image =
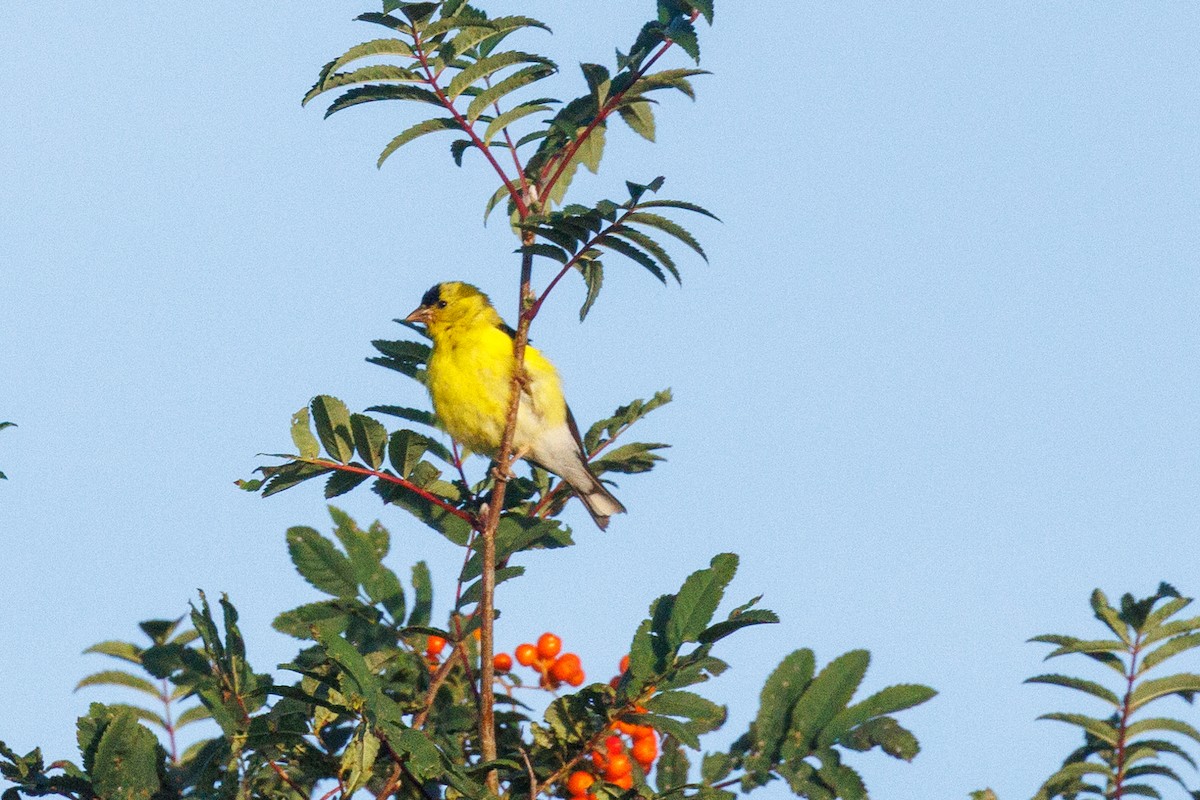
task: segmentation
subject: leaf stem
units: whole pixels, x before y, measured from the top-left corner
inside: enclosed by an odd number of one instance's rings
[[[1127,689],[1122,704],[1117,733],[1116,751],[1115,755],[1116,765],[1113,800],[1121,800],[1124,792],[1124,785],[1126,766],[1128,726],[1131,713],[1132,696],[1137,673],[1137,664],[1140,653],[1142,640],[1142,632],[1138,631],[1130,648],[1130,657],[1129,671],[1127,677]]]

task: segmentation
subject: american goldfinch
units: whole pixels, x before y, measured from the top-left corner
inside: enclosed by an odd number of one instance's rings
[[[513,329],[506,325],[485,294],[470,284],[446,281],[432,287],[405,321],[424,324],[434,344],[427,366],[427,386],[439,424],[456,440],[470,450],[494,457],[500,448],[509,405],[513,367]],[[606,529],[610,515],[626,510],[588,468],[578,429],[565,401],[559,377],[553,365],[536,349],[527,345],[524,355],[525,381],[522,392],[513,444],[515,454],[561,477],[581,499],[599,528]]]

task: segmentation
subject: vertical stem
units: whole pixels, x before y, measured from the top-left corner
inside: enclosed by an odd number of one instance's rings
[[[162,679],[160,699],[162,700],[164,708],[164,717],[166,724],[166,731],[168,735],[171,762],[175,765],[179,765],[179,759],[177,750],[176,731],[171,710],[171,704],[170,687],[166,679]]]
[[[479,612],[482,617],[481,638],[480,703],[480,734],[482,755],[485,761],[496,759],[494,710],[494,607],[496,555],[495,538],[512,466],[513,442],[522,388],[524,384],[524,358],[531,316],[527,311],[531,297],[532,254],[527,252],[522,257],[518,327],[514,340],[514,358],[510,398],[504,434],[497,458],[494,487],[480,534],[482,565],[481,585],[482,593]],[[487,783],[491,791],[499,793],[498,774],[493,770],[488,770]],[[523,245],[532,244],[533,233],[522,233]]]
[[[1115,756],[1116,762],[1116,770],[1114,786],[1113,800],[1121,800],[1124,792],[1124,783],[1126,768],[1127,733],[1130,714],[1130,706],[1136,677],[1141,645],[1141,633],[1138,631],[1130,648],[1131,656],[1127,678],[1127,690],[1122,704],[1117,732],[1117,739]]]

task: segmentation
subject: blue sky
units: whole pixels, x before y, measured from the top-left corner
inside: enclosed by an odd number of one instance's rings
[[[609,675],[649,601],[725,549],[743,556],[731,601],[762,594],[784,623],[743,633],[724,652],[735,668],[711,688],[732,719],[708,744],[723,746],[744,728],[768,670],[795,647],[813,647],[822,662],[857,646],[874,653],[867,687],[926,682],[942,694],[906,717],[925,748],[911,766],[875,754],[856,759],[876,797],[958,797],[988,784],[1006,800],[1030,795],[1076,741],[1073,731],[1033,718],[1050,710],[1100,711],[1060,690],[1020,683],[1043,668],[1035,633],[1096,631],[1086,603],[1092,588],[1147,595],[1164,579],[1188,595],[1200,591],[1195,544],[1200,498],[1200,276],[1200,85],[1194,80],[1200,7],[1183,3],[839,3],[718,5],[717,27],[703,33],[699,102],[667,98],[654,146],[615,126],[601,175],[577,180],[575,198],[620,197],[622,181],[668,176],[663,195],[699,201],[724,222],[695,224],[712,264],[685,259],[684,286],[663,288],[638,267],[610,267],[601,301],[583,326],[576,320],[582,285],[567,281],[536,323],[536,343],[559,364],[576,416],[589,420],[669,385],[678,399],[643,425],[643,438],[673,443],[669,462],[651,475],[622,480],[618,493],[631,512],[600,535],[576,506],[577,548],[528,558],[529,577],[501,591],[499,640],[512,646],[554,629],[599,677]],[[24,3],[8,10],[1,42],[0,198],[0,417],[20,424],[0,434],[0,535],[5,579],[0,584],[0,737],[22,752],[40,743],[54,757],[75,757],[73,719],[92,701],[125,697],[71,687],[106,660],[79,652],[98,639],[133,637],[137,620],[182,614],[197,588],[228,593],[241,610],[255,665],[266,670],[295,651],[268,621],[314,595],[288,564],[282,533],[290,524],[329,525],[316,485],[263,501],[233,488],[269,453],[289,449],[288,416],[317,392],[338,395],[352,407],[423,401],[415,385],[363,361],[435,281],[464,278],[489,290],[511,320],[517,270],[504,224],[480,225],[491,182],[479,158],[458,170],[433,136],[374,168],[379,149],[413,119],[394,103],[351,110],[322,122],[320,108],[298,105],[322,63],[375,32],[350,18],[372,6],[339,1],[310,6],[216,2],[183,10],[120,1],[53,16]],[[564,66],[560,97],[579,91],[578,61],[608,61],[651,10],[649,1],[605,4],[495,2],[493,13],[525,11],[550,23],[556,36],[528,40]],[[424,557],[449,588],[459,555],[361,489],[338,503],[365,522],[380,517],[393,531],[396,570]]]

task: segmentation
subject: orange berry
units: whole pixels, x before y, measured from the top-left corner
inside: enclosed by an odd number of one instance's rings
[[[647,738],[654,740],[655,736],[655,731],[653,727],[645,725],[633,725],[629,735],[636,741]]]
[[[632,736],[637,726],[627,722],[618,720],[617,722],[612,725],[613,729],[623,734]]]
[[[501,673],[507,673],[513,668],[513,657],[506,653],[499,653],[495,655],[493,663],[495,671]]]
[[[548,632],[541,635],[537,643],[537,653],[542,659],[547,660],[553,659],[559,654],[562,644],[561,640],[557,635]]]
[[[441,653],[447,644],[447,640],[440,636],[432,635],[428,637],[426,650],[426,654],[430,656],[435,656]]]
[[[568,791],[571,795],[586,795],[589,789],[596,779],[593,775],[585,771],[577,770],[570,775],[567,785]]]
[[[532,666],[536,660],[538,655],[537,650],[533,644],[526,643],[518,646],[515,652],[517,662],[524,666]]]
[[[630,662],[630,658],[629,655],[625,655],[620,659],[619,666],[619,673],[624,673],[628,671]]]
[[[559,681],[568,682],[575,673],[582,671],[579,656],[573,653],[566,653],[559,656],[553,663],[549,670],[550,676]]]
[[[623,753],[624,744],[622,740],[619,736],[613,735],[605,738],[605,744],[607,752],[612,755]]]
[[[615,753],[610,756],[608,764],[604,774],[606,779],[615,782],[616,779],[631,775],[632,771],[632,761],[629,756],[624,753]]]
[[[627,790],[633,788],[633,781],[632,772],[618,777],[609,779],[611,783],[616,785],[623,789]]]
[[[657,743],[653,737],[643,737],[636,740],[632,748],[632,754],[635,760],[642,764],[652,763],[658,757],[658,748]]]
[[[586,681],[586,673],[581,669],[572,673],[566,680],[568,684],[574,687],[579,687]]]

